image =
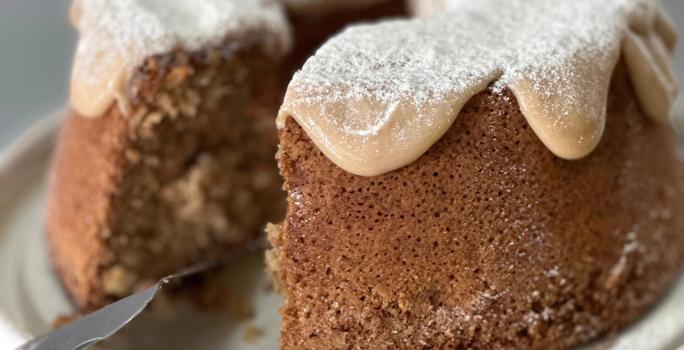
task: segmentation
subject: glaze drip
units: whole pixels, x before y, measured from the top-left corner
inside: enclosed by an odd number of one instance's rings
[[[289,29],[279,2],[264,0],[206,0],[202,1],[186,0],[76,0],[72,6],[70,18],[80,34],[72,71],[70,96],[73,107],[83,116],[93,117],[101,115],[119,98],[121,107],[126,105],[124,88],[134,68],[142,64],[145,59],[153,55],[165,53],[177,48],[192,51],[199,50],[207,46],[217,45],[228,39],[234,39],[234,51],[247,43],[258,43],[266,54],[281,56],[289,47]]]
[[[655,0],[575,0],[526,0],[448,1],[449,7],[425,7],[420,14],[429,17],[429,8],[455,10],[449,14],[411,20],[399,20],[350,28],[324,45],[293,78],[278,117],[278,126],[283,127],[287,117],[294,118],[326,156],[343,169],[358,175],[371,176],[382,174],[409,164],[419,157],[447,131],[468,99],[488,87],[497,92],[507,87],[514,93],[529,124],[550,151],[564,159],[576,159],[586,156],[597,146],[604,130],[608,91],[612,73],[620,54],[624,54],[639,100],[646,115],[657,121],[666,120],[677,88],[670,66],[672,48],[676,40],[676,30]]]

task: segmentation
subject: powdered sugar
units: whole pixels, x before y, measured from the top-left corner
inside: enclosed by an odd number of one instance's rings
[[[458,11],[430,19],[400,20],[373,25],[353,27],[331,40],[316,53],[295,76],[291,85],[296,88],[323,92],[315,95],[323,99],[351,98],[368,94],[388,104],[409,96],[418,105],[442,98],[448,93],[465,91],[482,76],[500,75],[495,87],[500,88],[515,82],[522,73],[537,72],[539,79],[562,79],[573,72],[555,70],[572,59],[586,57],[592,61],[618,47],[627,24],[627,13],[638,1],[622,0],[598,1],[592,0],[490,0],[484,1],[459,2]],[[331,89],[341,86],[346,89]]]
[[[96,46],[105,41],[109,50],[118,50],[126,53],[127,60],[135,61],[143,57],[168,51],[178,46],[188,50],[197,50],[206,45],[217,44],[228,35],[247,33],[251,31],[265,31],[280,39],[276,41],[271,38],[267,49],[271,51],[282,51],[289,43],[288,28],[281,9],[277,2],[268,0],[206,0],[202,1],[186,0],[81,0],[76,6],[77,26],[84,37],[92,38],[92,40],[80,40],[84,46]]]
[[[376,175],[405,166],[416,159],[444,134],[468,99],[488,86],[496,92],[511,88],[530,126],[553,153],[565,159],[576,159],[586,156],[597,146],[604,131],[609,86],[614,67],[620,55],[623,39],[633,28],[635,21],[650,23],[637,29],[639,40],[654,40],[657,48],[670,41],[672,29],[657,25],[664,22],[656,0],[485,0],[481,1],[435,0],[453,12],[429,18],[401,20],[351,27],[325,44],[292,79],[278,121],[280,128],[288,116],[294,117],[321,150],[337,165],[357,175]],[[660,120],[669,109],[672,87],[658,78],[660,71],[667,71],[670,58],[644,45],[627,53],[634,60],[626,60],[634,82],[642,105],[647,101],[656,107],[649,117]]]
[[[72,9],[72,19],[80,34],[72,78],[72,100],[83,114],[96,115],[108,107],[112,95],[117,93],[115,85],[121,85],[132,68],[142,63],[145,58],[178,48],[191,51],[225,42],[229,45],[233,44],[236,50],[245,45],[259,45],[265,53],[278,56],[284,54],[290,44],[289,27],[279,2],[272,0],[118,0],[77,0]]]

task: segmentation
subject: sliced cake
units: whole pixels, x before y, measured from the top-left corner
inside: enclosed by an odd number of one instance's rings
[[[73,69],[70,104],[60,137],[52,170],[47,217],[47,228],[53,262],[66,288],[83,311],[92,310],[190,264],[224,254],[261,234],[266,223],[283,219],[285,202],[275,159],[277,136],[274,121],[289,77],[326,38],[350,22],[403,13],[403,0],[322,1],[214,0],[191,1],[125,0],[77,0],[72,7],[72,21],[80,35]],[[295,36],[291,39],[289,20],[296,24]]]
[[[266,221],[281,219],[284,210],[282,190],[274,159],[277,140],[273,119],[282,95],[279,75],[281,63],[290,45],[290,35],[284,12],[277,2],[261,0],[150,1],[134,0],[81,0],[72,7],[72,20],[80,34],[72,75],[70,106],[60,136],[51,175],[47,220],[47,229],[52,260],[65,286],[81,309],[90,310],[132,292],[138,287],[195,262],[220,254],[260,234]]]
[[[666,121],[677,89],[670,66],[676,31],[655,0],[621,0],[490,0],[458,2],[452,13],[423,19],[393,21],[351,28],[327,42],[291,80],[278,120],[280,144],[279,164],[286,186],[288,207],[284,223],[268,227],[272,247],[266,259],[285,301],[281,331],[282,349],[462,349],[567,348],[625,326],[653,304],[678,274],[684,257],[684,171],[674,152],[674,136]]]

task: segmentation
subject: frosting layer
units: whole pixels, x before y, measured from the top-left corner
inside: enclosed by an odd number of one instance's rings
[[[298,122],[324,154],[340,167],[357,175],[374,176],[405,166],[419,157],[447,131],[468,99],[489,86],[495,91],[508,88],[514,93],[529,124],[549,150],[564,159],[576,159],[588,155],[600,141],[605,124],[606,102],[612,71],[622,52],[645,114],[655,120],[666,120],[676,92],[676,83],[670,67],[670,53],[676,39],[676,31],[655,0],[496,0],[476,1],[444,0],[449,3],[450,13],[429,18],[393,21],[350,28],[324,45],[292,79],[278,118],[279,128],[290,115]]]
[[[267,54],[280,55],[290,46],[289,28],[279,2],[267,0],[109,0],[76,0],[72,7],[71,18],[80,35],[71,78],[71,103],[81,115],[93,117],[103,114],[114,102],[115,98],[124,96],[122,90],[133,69],[150,56],[167,52],[177,48],[193,51],[212,45],[217,45],[229,39],[234,41],[234,51],[247,44],[259,44]]]

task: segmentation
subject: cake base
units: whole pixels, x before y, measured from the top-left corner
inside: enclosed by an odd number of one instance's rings
[[[407,167],[376,177],[354,176],[331,163],[291,118],[280,132],[281,149],[279,162],[288,195],[288,212],[281,230],[272,227],[270,236],[273,247],[268,259],[285,299],[280,343],[284,349],[403,348],[524,348],[547,349],[567,348],[620,328],[643,313],[664,292],[680,270],[684,248],[683,175],[681,164],[675,160],[672,131],[647,120],[640,111],[623,65],[618,65],[612,81],[605,134],[598,148],[585,159],[574,161],[558,159],[543,145],[528,126],[511,92],[483,92],[471,99],[450,129],[425,155]]]

